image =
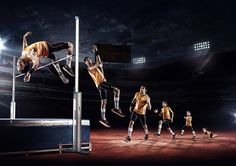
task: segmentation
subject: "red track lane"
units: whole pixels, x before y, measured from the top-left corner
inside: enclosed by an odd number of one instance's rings
[[[32,154],[27,157],[23,156],[7,156],[3,161],[10,162],[14,162],[28,164],[40,164],[49,163],[67,165],[67,164],[94,165],[121,165],[119,166],[128,165],[158,165],[168,165],[179,164],[192,166],[193,165],[209,165],[222,163],[226,164],[236,161],[236,132],[216,132],[218,137],[210,139],[204,138],[202,133],[197,133],[197,137],[194,142],[191,138],[192,137],[191,132],[187,132],[183,137],[177,134],[176,139],[173,140],[170,134],[164,131],[160,137],[153,135],[153,131],[149,131],[149,138],[147,141],[143,139],[144,135],[143,131],[134,129],[131,142],[127,143],[123,140],[127,134],[127,130],[111,129],[105,129],[103,128],[99,130],[92,130],[91,135],[92,151],[89,155],[85,155],[67,152],[62,153]]]

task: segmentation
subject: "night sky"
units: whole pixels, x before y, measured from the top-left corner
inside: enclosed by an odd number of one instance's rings
[[[234,1],[218,1],[210,0],[206,1],[200,0],[140,0],[66,0],[31,0],[9,0],[0,5],[0,36],[8,39],[7,46],[12,50],[20,52],[22,36],[27,31],[32,31],[33,35],[28,41],[33,42],[39,40],[46,40],[50,42],[61,41],[70,41],[74,43],[75,24],[74,15],[80,16],[80,52],[82,57],[91,54],[89,46],[93,43],[97,43],[121,45],[130,45],[132,48],[132,57],[146,56],[148,61],[155,61],[177,57],[182,56],[188,56],[187,51],[195,43],[205,41],[210,41],[212,48],[226,48],[234,46],[236,42],[235,23],[236,7]],[[12,54],[11,52],[5,54]]]

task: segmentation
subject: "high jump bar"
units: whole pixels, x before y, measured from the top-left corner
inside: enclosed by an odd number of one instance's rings
[[[71,57],[66,56],[68,57],[66,57],[62,58],[53,62],[49,63],[39,67],[34,71],[36,71],[51,65],[59,62],[67,59]],[[14,77],[16,78],[20,77],[26,74],[27,73],[22,73],[16,76]],[[73,54],[72,56],[74,56]]]

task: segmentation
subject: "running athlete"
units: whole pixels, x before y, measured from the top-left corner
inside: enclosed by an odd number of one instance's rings
[[[164,124],[164,125],[171,134],[173,139],[174,137],[175,139],[176,134],[174,133],[170,127],[170,123],[174,122],[173,121],[174,115],[174,113],[170,107],[168,107],[168,105],[167,101],[163,101],[162,103],[162,107],[161,111],[159,115],[162,116],[163,120],[161,120],[159,121],[158,130],[155,134],[156,135],[160,136],[162,127],[162,124]]]
[[[146,121],[146,109],[151,110],[151,105],[150,98],[146,93],[147,90],[145,86],[141,86],[140,89],[140,91],[135,93],[135,95],[131,103],[129,110],[132,114],[131,115],[129,124],[128,129],[128,135],[125,139],[124,141],[129,142],[131,141],[131,137],[133,129],[133,126],[136,120],[139,119],[143,127],[145,133],[144,135],[144,139],[147,140],[148,138],[148,127]]]
[[[196,136],[196,134],[192,126],[192,119],[191,112],[190,111],[186,111],[186,116],[184,116],[185,121],[186,120],[185,124],[182,128],[181,132],[181,136],[185,135],[184,134],[184,129],[187,128],[191,128],[193,136],[192,138],[194,139]]]

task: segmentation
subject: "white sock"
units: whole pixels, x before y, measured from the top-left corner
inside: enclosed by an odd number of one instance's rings
[[[158,128],[158,132],[156,133],[160,134],[161,133],[162,125],[163,124],[159,124]]]
[[[181,130],[181,135],[183,135],[184,134],[184,130]]]
[[[128,135],[130,138],[133,130],[133,128],[128,128]]]
[[[195,131],[192,131],[192,133],[195,137],[196,135]]]
[[[67,58],[66,65],[70,68],[71,68],[72,56],[73,55],[67,55],[68,59]]]
[[[147,133],[148,135],[148,130],[144,130],[146,135]]]
[[[119,97],[114,97],[114,107],[117,109],[119,109]]]
[[[54,66],[54,67],[59,74],[62,74],[62,72],[60,68],[60,65],[57,63],[56,63],[52,65]]]
[[[106,120],[106,116],[105,115],[106,109],[105,108],[101,108],[101,116],[103,120]]]
[[[176,134],[169,128],[170,129],[168,129],[171,134],[174,135]]]

